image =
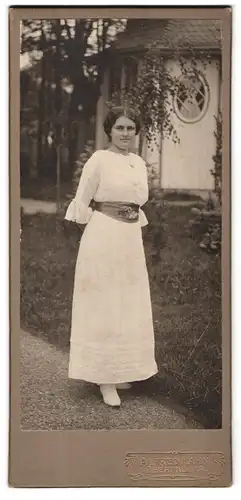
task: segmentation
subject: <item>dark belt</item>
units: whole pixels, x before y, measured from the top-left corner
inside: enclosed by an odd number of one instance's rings
[[[93,209],[115,219],[125,222],[129,222],[130,223],[139,221],[139,205],[133,203],[117,202],[94,202]]]

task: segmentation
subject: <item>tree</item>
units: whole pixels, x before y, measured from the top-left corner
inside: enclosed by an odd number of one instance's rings
[[[34,79],[40,82],[37,90],[39,103],[38,116],[38,149],[39,164],[41,164],[43,155],[42,146],[43,142],[42,137],[47,135],[53,124],[56,132],[56,121],[61,120],[61,126],[64,131],[63,136],[67,137],[67,142],[70,155],[70,165],[74,164],[79,151],[83,150],[87,139],[91,132],[91,119],[95,115],[96,105],[99,96],[103,73],[102,68],[105,50],[109,47],[118,32],[125,28],[125,21],[112,19],[79,19],[73,20],[59,19],[57,20],[30,20],[22,22],[21,31],[21,52],[29,55],[31,67],[29,71]],[[68,99],[63,88],[71,89]]]
[[[188,77],[193,84],[188,88],[179,77],[177,77],[167,65],[167,56],[160,56],[155,44],[153,44],[142,56],[136,78],[122,89],[113,93],[111,101],[106,105],[111,106],[115,104],[120,104],[133,106],[139,114],[141,119],[145,136],[148,142],[155,140],[158,135],[169,138],[175,142],[179,142],[177,131],[175,129],[171,118],[173,113],[173,100],[175,95],[187,99],[192,99],[192,93],[194,89],[195,82],[199,80],[200,66],[204,68],[211,62],[209,54],[202,51],[196,51],[193,47],[186,48],[184,56],[181,47],[169,47],[168,60],[175,60],[179,66],[182,77]]]
[[[161,38],[161,47],[165,49],[160,53],[160,41],[156,40],[139,54],[126,57],[125,62],[126,71],[130,67],[135,68],[138,64],[139,70],[133,74],[131,78],[126,78],[126,85],[120,90],[114,89],[110,102],[105,103],[110,107],[117,104],[130,105],[138,112],[142,123],[142,133],[140,139],[140,154],[144,136],[149,145],[154,143],[161,148],[163,139],[167,138],[179,144],[179,137],[172,118],[174,113],[174,99],[191,104],[195,96],[201,103],[202,93],[200,87],[200,72],[205,73],[207,66],[213,62],[209,50],[196,49],[187,38],[177,46],[162,33]],[[221,180],[220,139],[222,132],[222,120],[220,114],[217,120],[217,131],[215,135],[217,143],[217,153],[213,159],[215,163],[215,189],[219,196]],[[167,61],[173,60],[179,67],[179,76],[174,76],[178,73],[173,72]],[[220,68],[220,58],[218,58],[216,63]],[[113,59],[115,54],[113,51]]]

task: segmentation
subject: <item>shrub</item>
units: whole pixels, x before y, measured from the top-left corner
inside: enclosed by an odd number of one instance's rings
[[[147,217],[148,221],[148,225],[144,228],[143,232],[144,242],[148,245],[149,251],[149,258],[151,258],[152,262],[158,262],[160,258],[161,251],[166,244],[167,238],[167,225],[165,220],[166,216],[164,209],[163,202],[154,198],[151,198],[144,208],[144,211]]]
[[[84,149],[83,153],[80,154],[79,158],[76,162],[76,168],[75,168],[73,177],[72,182],[72,188],[71,193],[67,194],[66,199],[62,206],[61,216],[63,216],[66,211],[69,204],[71,200],[72,200],[76,193],[84,165],[94,152],[94,142],[92,141],[88,141]]]
[[[220,206],[221,206],[222,202],[222,115],[220,111],[219,110],[218,116],[215,116],[216,126],[216,130],[214,131],[214,135],[216,139],[216,152],[212,159],[213,159],[214,163],[214,168],[211,172],[214,178],[215,187],[215,191],[217,195]]]
[[[192,213],[195,217],[190,222],[190,231],[193,237],[198,241],[200,248],[209,252],[213,252],[217,254],[221,254],[222,228],[222,214],[221,210],[222,202],[222,115],[220,111],[216,117],[215,115],[216,126],[216,130],[213,132],[216,139],[216,152],[213,157],[214,167],[211,171],[214,179],[214,193],[216,196],[216,202],[210,197],[208,201],[207,206],[204,210],[192,209]]]
[[[83,168],[85,164],[95,151],[94,146],[94,141],[89,140],[86,144],[83,153],[80,154],[79,158],[76,162],[76,168],[74,172],[73,181],[73,185],[74,193],[76,192],[79,182],[82,172]]]
[[[222,223],[221,211],[217,209],[218,210],[206,210],[208,209],[200,210],[194,207],[191,211],[195,218],[190,221],[189,231],[191,236],[199,243],[200,248],[206,251],[215,253],[219,255],[221,251]]]

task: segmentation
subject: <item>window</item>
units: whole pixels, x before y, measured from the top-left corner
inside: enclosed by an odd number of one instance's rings
[[[137,80],[138,68],[138,62],[136,59],[132,58],[127,58],[124,62],[125,79],[124,83],[125,89],[127,92],[135,84]]]
[[[109,92],[108,94],[110,99],[112,98],[113,94],[120,91],[121,79],[121,65],[117,65],[114,65],[113,66],[110,70],[109,87]]]
[[[181,76],[179,87],[177,92],[174,98],[174,109],[176,114],[180,120],[186,123],[194,123],[202,119],[205,114],[206,113],[209,101],[209,89],[206,82],[204,78],[201,74],[197,75]]]

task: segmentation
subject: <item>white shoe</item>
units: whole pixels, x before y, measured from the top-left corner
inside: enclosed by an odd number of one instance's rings
[[[118,383],[120,384],[116,384],[116,388],[118,389],[122,389],[127,390],[125,389],[129,389],[133,386],[129,383]]]
[[[117,392],[116,387],[115,385],[111,384],[102,384],[104,385],[100,385],[100,391],[103,397],[104,402],[108,405],[111,406],[119,406],[121,405],[121,401]]]

